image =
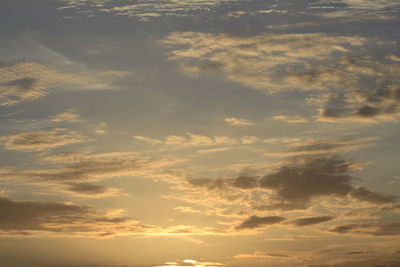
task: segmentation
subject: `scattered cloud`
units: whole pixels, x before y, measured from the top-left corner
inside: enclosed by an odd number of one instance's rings
[[[232,209],[239,217],[256,212],[277,211],[306,210],[316,204],[315,200],[324,198],[341,200],[347,203],[355,201],[373,207],[394,207],[397,203],[397,197],[373,191],[353,184],[357,180],[350,172],[360,169],[357,163],[345,160],[335,154],[322,154],[315,155],[302,155],[283,162],[274,170],[265,175],[258,174],[254,175],[240,175],[236,178],[189,178],[181,190],[187,191],[187,198],[181,195],[180,199],[199,204],[210,205],[197,197],[193,190],[204,189],[198,193],[203,196],[209,193],[214,198],[219,197],[222,206],[232,205]],[[299,220],[293,220],[292,224],[298,226],[316,224],[331,220],[334,216],[325,216],[299,218]],[[320,201],[318,205],[325,205]],[[355,210],[358,205],[353,205]]]
[[[398,74],[400,67],[396,62],[397,56],[393,54],[372,54],[370,46],[388,50],[393,50],[393,44],[386,43],[358,36],[337,36],[320,33],[304,34],[264,34],[253,36],[236,36],[225,34],[217,34],[189,32],[176,32],[167,36],[161,43],[169,50],[169,59],[179,63],[183,71],[189,74],[200,74],[206,71],[214,71],[222,74],[229,80],[270,94],[287,90],[306,91],[314,91],[316,96],[308,98],[308,102],[317,106],[319,113],[316,118],[309,119],[298,116],[275,115],[273,119],[296,123],[311,121],[331,121],[348,120],[366,122],[388,121],[398,119],[400,112],[399,96],[400,92],[398,87],[399,79]]]
[[[365,38],[356,36],[351,37],[343,36],[333,36],[321,33],[305,34],[263,34],[249,37],[218,34],[187,32],[177,32],[169,35],[161,43],[169,49],[170,60],[178,61],[184,69],[189,70],[193,73],[200,73],[211,68],[224,74],[227,79],[268,93],[274,93],[284,90],[322,90],[337,86],[343,82],[342,77],[326,66],[326,63],[340,55],[349,53],[352,49],[363,46],[367,41]]]

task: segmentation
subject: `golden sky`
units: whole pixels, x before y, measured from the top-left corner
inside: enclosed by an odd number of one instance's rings
[[[400,55],[399,51],[400,3],[396,0],[37,0],[0,1],[0,266],[9,267],[384,267],[400,266],[400,173],[398,163],[400,148]]]

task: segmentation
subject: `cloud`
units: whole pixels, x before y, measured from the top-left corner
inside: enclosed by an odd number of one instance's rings
[[[257,142],[258,140],[258,138],[254,136],[245,136],[241,138],[241,142],[244,144],[252,144]]]
[[[377,138],[348,138],[333,140],[314,140],[310,139],[302,140],[298,138],[290,139],[292,138],[277,138],[273,139],[268,139],[263,141],[269,144],[280,144],[280,147],[285,146],[292,148],[290,151],[269,151],[264,155],[268,156],[272,156],[285,157],[290,156],[313,155],[323,154],[330,153],[336,153],[340,152],[343,153],[348,152],[355,151],[369,147],[373,145],[373,142],[377,140]]]
[[[303,123],[308,121],[308,120],[302,117],[298,116],[291,116],[281,115],[277,115],[272,117],[274,121],[275,120],[279,120],[284,121],[290,123]]]
[[[110,79],[127,75],[130,73],[115,71],[101,71],[97,72],[83,71],[73,71],[66,68],[62,69],[56,66],[37,61],[15,61],[13,62],[0,64],[0,105],[8,106],[36,99],[47,95],[50,91],[59,90],[84,89],[105,89],[110,88]]]
[[[246,220],[236,227],[237,230],[250,229],[258,228],[263,226],[275,224],[283,221],[287,219],[279,216],[269,216],[265,217],[251,216]]]
[[[186,267],[219,267],[226,266],[226,264],[217,262],[209,262],[199,261],[191,259],[184,259],[184,260],[176,262],[166,262],[165,265],[158,265],[153,267],[181,267],[179,266]]]
[[[344,19],[347,21],[354,21],[377,20],[386,20],[395,19],[399,9],[400,5],[397,1],[385,0],[380,0],[376,1],[370,0],[343,0],[337,2],[344,4],[332,9],[327,12],[322,12],[318,15],[333,19]],[[318,8],[318,4],[314,7]],[[323,8],[320,5],[319,8]],[[320,3],[321,1],[317,2]]]
[[[313,217],[294,219],[296,220],[294,220],[290,222],[296,226],[306,226],[318,224],[326,222],[331,220],[335,218],[336,217],[328,216],[321,216],[317,217]]]
[[[307,208],[312,198],[320,196],[339,196],[344,197],[351,191],[352,187],[350,183],[353,178],[348,174],[351,163],[336,157],[311,157],[300,163],[296,163],[281,167],[276,173],[266,175],[260,179],[260,187],[273,190],[276,194],[278,202],[275,206],[290,209],[302,209]]]
[[[182,0],[178,1],[174,0],[166,0],[162,1],[158,0],[140,0],[123,5],[116,4],[117,2],[106,0],[101,1],[91,0],[59,0],[67,4],[58,9],[66,9],[71,8],[79,10],[84,13],[87,13],[92,11],[109,13],[122,16],[135,17],[142,21],[148,21],[157,17],[167,16],[170,17],[181,17],[195,14],[197,12],[201,12],[213,10],[221,4],[232,2],[237,2],[237,0],[198,0],[194,1],[190,0]]]
[[[268,253],[261,251],[257,251],[252,254],[239,254],[232,257],[235,259],[239,259],[258,258],[267,258],[278,259],[283,258],[283,259],[287,258],[291,258],[291,256],[289,255],[277,253]]]
[[[81,206],[69,203],[40,201],[16,201],[1,197],[0,200],[0,207],[3,212],[0,216],[0,232],[4,235],[34,235],[39,232],[74,234],[85,233],[99,237],[103,235],[115,234],[119,232],[118,228],[127,228],[128,219],[123,217],[113,216],[104,212],[91,210],[88,206]],[[142,228],[138,225],[138,229]]]
[[[376,204],[388,204],[396,202],[396,201],[398,197],[394,196],[381,194],[382,193],[372,192],[364,187],[361,187],[354,189],[350,192],[350,196],[358,200],[365,201]]]
[[[362,46],[367,40],[361,37],[333,36],[321,33],[305,34],[264,34],[248,37],[231,35],[188,32],[177,32],[169,35],[162,41],[163,45],[169,49],[170,60],[178,61],[184,69],[189,70],[193,73],[200,73],[209,69],[212,64],[214,70],[223,73],[227,79],[268,93],[273,93],[283,90],[325,90],[342,83],[342,77],[324,65],[338,55],[350,53],[351,49]]]
[[[203,196],[209,192],[214,197],[219,197],[224,205],[234,205],[233,209],[239,214],[248,214],[253,211],[259,212],[271,210],[279,210],[283,211],[308,209],[319,198],[338,199],[348,202],[354,201],[367,203],[374,207],[395,207],[398,198],[390,195],[371,191],[365,188],[354,185],[355,177],[350,173],[359,168],[359,166],[336,155],[327,153],[315,155],[303,155],[281,162],[280,166],[266,175],[240,175],[235,178],[193,178],[188,180],[182,190],[190,191],[188,198],[195,198],[195,195],[190,188],[201,188],[205,190],[200,192]],[[330,215],[296,221],[294,224],[306,224],[331,219]],[[196,198],[194,202],[200,204],[204,202]]]
[[[74,152],[68,153],[61,153],[45,156],[43,159],[50,162],[63,164],[63,166],[58,166],[55,168],[23,170],[10,170],[0,173],[3,178],[12,177],[22,179],[27,179],[31,181],[65,182],[82,182],[97,181],[116,177],[129,176],[152,176],[153,180],[161,176],[156,172],[160,172],[159,168],[176,163],[176,161],[170,160],[155,160],[139,158],[135,153],[125,152],[104,153]],[[164,172],[165,177],[171,177]]]
[[[96,210],[88,206],[78,205],[71,203],[43,201],[18,201],[0,197],[0,208],[3,212],[0,215],[0,235],[7,236],[61,236],[99,238],[108,238],[117,236],[178,234],[183,235],[200,234],[204,235],[211,234],[223,234],[223,231],[211,228],[206,228],[202,229],[184,225],[166,226],[160,226],[138,222],[130,218],[121,216],[123,210]]]
[[[50,117],[50,121],[57,122],[61,122],[65,121],[70,122],[75,122],[79,121],[79,119],[80,115],[74,112],[76,111],[72,110],[67,110],[69,111],[62,112]]]
[[[164,145],[182,147],[205,147],[227,145],[235,145],[244,144],[242,145],[252,144],[258,141],[258,138],[253,136],[245,136],[239,139],[226,136],[210,136],[188,133],[185,135],[172,135],[168,136],[163,139],[159,139],[151,137],[143,136],[134,136],[133,138],[140,141],[155,145],[161,144]]]
[[[32,131],[26,132],[21,132],[13,134],[0,137],[0,141],[1,141],[5,149],[9,150],[30,151],[41,151],[55,148],[63,146],[70,144],[77,143],[84,141],[84,137],[76,133],[76,132],[61,128],[56,128],[49,130]]]
[[[121,191],[117,189],[94,184],[84,183],[66,183],[65,186],[66,186],[65,190],[67,192],[77,196],[85,197],[98,198],[108,197],[121,195]]]
[[[232,117],[228,118],[225,118],[224,121],[229,124],[236,126],[244,126],[253,124],[248,120],[244,119],[243,119]]]
[[[225,34],[217,34],[193,32],[175,32],[163,39],[162,44],[168,49],[169,59],[178,62],[183,71],[191,75],[205,73],[209,71],[220,73],[229,80],[270,94],[289,90],[302,91],[315,91],[314,96],[308,98],[308,102],[317,106],[319,113],[315,118],[306,118],[295,116],[275,115],[274,119],[295,123],[318,120],[330,122],[348,120],[364,122],[371,122],[395,120],[400,116],[400,92],[398,86],[400,79],[397,74],[400,70],[396,55],[392,53],[380,54],[373,52],[377,50],[394,50],[394,44],[379,42],[375,39],[356,36],[338,36],[321,33],[303,34],[279,34],[269,33],[252,36],[236,36]]]
[[[400,235],[400,222],[368,222],[366,223],[351,223],[347,224],[339,225],[329,231],[336,233],[341,234],[369,235],[378,236],[396,236]]]

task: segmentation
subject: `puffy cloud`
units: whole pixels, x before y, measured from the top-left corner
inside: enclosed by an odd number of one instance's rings
[[[254,136],[245,136],[241,138],[242,143],[245,144],[252,144],[257,142],[258,140],[258,138]]]
[[[313,217],[294,219],[296,220],[294,220],[290,222],[296,226],[306,226],[318,224],[326,222],[331,220],[335,218],[331,216],[319,216],[317,217]]]
[[[249,125],[253,124],[248,120],[239,118],[232,117],[228,117],[230,118],[225,118],[225,120],[224,121],[229,124],[236,126],[242,126]]]
[[[110,88],[110,79],[127,75],[127,72],[111,71],[99,72],[63,70],[41,62],[35,61],[18,61],[10,63],[0,64],[0,105],[10,106],[21,102],[33,100],[46,95],[49,91],[59,89],[103,89]]]
[[[79,121],[79,119],[80,115],[74,112],[76,111],[73,110],[67,110],[69,111],[62,112],[50,117],[50,120],[54,122],[63,122],[61,121],[75,122]]]
[[[0,141],[2,142],[5,149],[10,150],[35,151],[39,151],[46,150],[54,148],[84,141],[84,137],[72,131],[66,129],[58,128],[48,130],[33,131],[25,132],[21,132],[13,134],[0,137]]]
[[[246,220],[236,227],[237,230],[250,229],[252,229],[264,226],[269,225],[275,224],[283,221],[287,219],[279,216],[271,216],[263,217],[255,216],[251,216]]]

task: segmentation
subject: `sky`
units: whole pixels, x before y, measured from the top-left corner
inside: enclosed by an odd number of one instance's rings
[[[399,168],[400,98],[400,2],[396,0],[57,0],[1,0],[0,6],[0,260],[5,267],[377,267],[400,267],[400,172]]]

